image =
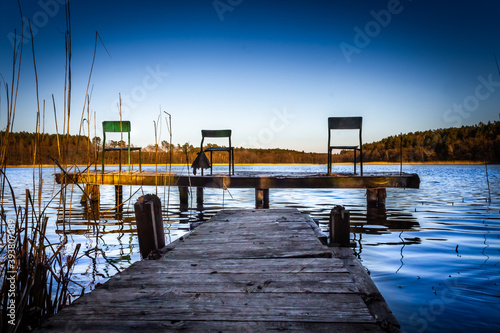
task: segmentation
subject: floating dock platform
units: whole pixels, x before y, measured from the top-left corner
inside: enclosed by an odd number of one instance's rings
[[[104,284],[82,297],[47,321],[39,331],[54,332],[133,332],[141,331],[184,332],[258,332],[273,331],[316,332],[399,332],[399,326],[384,299],[350,248],[328,247],[321,242],[324,236],[310,217],[293,209],[271,209],[267,210],[234,210],[222,211],[184,237],[167,246],[161,260],[141,260],[114,276]]]
[[[106,185],[113,185],[117,187],[117,193],[121,193],[121,186],[125,185],[146,186],[177,186],[179,190],[181,211],[188,210],[188,187],[197,187],[197,203],[198,209],[203,208],[203,188],[254,188],[256,192],[256,208],[269,208],[269,189],[278,188],[324,188],[339,189],[356,188],[367,189],[367,205],[385,205],[386,188],[419,188],[420,180],[418,174],[400,173],[365,173],[361,176],[356,174],[336,173],[329,175],[325,173],[274,173],[252,172],[238,172],[234,175],[218,174],[201,176],[186,175],[164,172],[145,171],[141,172],[135,171],[128,172],[110,171],[84,171],[86,172],[56,173],[56,181],[60,184],[80,184],[93,186]],[[98,197],[98,190],[89,190],[89,197],[93,192]],[[119,195],[115,205],[120,206]]]

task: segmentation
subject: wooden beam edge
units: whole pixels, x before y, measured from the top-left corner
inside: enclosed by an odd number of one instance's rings
[[[360,262],[354,255],[352,249],[348,248],[332,248],[335,257],[341,258],[345,262],[347,270],[351,273],[353,279],[360,292],[360,295],[375,319],[377,323],[385,332],[396,333],[401,332],[400,326],[396,318],[390,309],[385,300],[373,281],[369,276],[365,269]]]

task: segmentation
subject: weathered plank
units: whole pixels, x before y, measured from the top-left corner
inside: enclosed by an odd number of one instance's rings
[[[180,274],[162,274],[160,279],[156,279],[154,286],[145,282],[141,285],[141,290],[148,291],[160,290],[171,293],[226,293],[230,292],[263,293],[274,293],[278,292],[285,293],[351,293],[358,292],[357,288],[348,272],[339,272],[335,273],[308,273],[294,274],[272,273],[245,273],[229,274],[217,273],[195,274],[190,273]],[[147,281],[149,271],[132,275],[128,275],[120,279],[115,279],[106,286],[109,290],[115,290],[121,288],[126,289],[138,279]]]
[[[308,250],[307,248],[295,249],[290,247],[282,248],[274,248],[269,246],[265,248],[255,248],[239,249],[239,247],[235,247],[231,248],[227,247],[224,250],[217,248],[206,250],[201,248],[197,249],[183,249],[176,251],[174,255],[173,252],[168,253],[166,256],[178,259],[190,259],[194,257],[199,258],[212,259],[216,260],[223,259],[232,259],[239,258],[260,259],[283,258],[329,258],[333,255],[328,250],[320,251]],[[229,253],[226,251],[234,251],[233,253]],[[263,252],[263,250],[268,251],[270,252]]]
[[[90,320],[130,318],[134,317],[149,320],[202,320],[243,321],[247,320],[260,321],[291,321],[314,322],[352,322],[375,323],[374,318],[359,295],[355,294],[303,293],[248,293],[244,292],[232,293],[187,293],[179,294],[167,292],[160,289],[152,290],[137,288],[116,289],[98,288],[92,292],[94,301],[89,306],[89,302],[85,296],[75,302],[70,306],[60,312],[70,317],[84,316]]]
[[[97,333],[120,332],[174,332],[211,333],[230,332],[247,333],[270,332],[307,332],[326,333],[345,332],[349,333],[368,332],[383,332],[377,324],[355,323],[326,323],[302,322],[228,321],[181,321],[175,320],[171,321],[165,320],[158,321],[144,320],[129,320],[131,319],[89,321],[76,318],[70,321],[61,320],[57,318],[53,318],[50,323],[47,323],[42,331],[58,332],[65,333],[69,332],[88,331]]]
[[[138,262],[133,265],[140,265],[137,270],[141,271],[147,269],[161,271],[165,271],[165,265],[168,265],[168,273],[184,273],[188,270],[193,273],[201,274],[206,273],[210,273],[215,270],[221,273],[256,273],[260,272],[273,273],[285,273],[289,274],[306,273],[343,272],[347,271],[343,260],[336,258],[311,258],[275,259],[262,261],[262,259],[236,259],[204,260],[193,258],[190,260],[181,260],[164,257],[159,261],[155,261],[146,265],[144,261]],[[166,260],[166,264],[160,263]]]

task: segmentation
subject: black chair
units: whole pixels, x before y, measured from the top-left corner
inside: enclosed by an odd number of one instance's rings
[[[328,120],[328,128],[329,132],[328,135],[328,175],[332,174],[331,173],[332,155],[332,149],[350,150],[354,150],[354,174],[356,174],[356,152],[360,150],[360,168],[361,176],[363,176],[362,145],[362,117],[329,117]],[[359,145],[355,146],[351,146],[331,145],[331,130],[355,130],[357,129],[359,130]]]
[[[201,130],[202,138],[200,146],[200,154],[203,154],[205,152],[210,152],[210,164],[211,176],[213,169],[213,151],[227,151],[229,154],[229,175],[234,175],[234,147],[231,146],[231,138],[232,130]],[[210,147],[203,150],[203,145],[205,138],[224,138],[227,137],[229,141],[229,147]],[[201,168],[201,174],[203,177],[203,168]]]

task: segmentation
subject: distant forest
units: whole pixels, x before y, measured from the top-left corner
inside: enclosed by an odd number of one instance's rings
[[[462,161],[500,163],[500,122],[496,121],[492,123],[433,130],[390,136],[379,141],[363,145],[363,162],[399,162],[401,154],[404,162],[437,162]],[[83,164],[101,163],[101,138],[90,139],[84,136],[74,136],[64,137],[53,134],[11,133],[0,132],[0,145],[5,151],[5,165],[53,164],[55,159],[58,163]],[[327,153],[311,153],[282,149],[257,149],[235,148],[235,163],[300,163],[327,164]],[[166,164],[170,159],[169,145],[165,140],[158,145],[150,145],[142,148],[142,164]],[[172,145],[172,164],[191,164],[200,148],[187,143]],[[343,151],[333,156],[333,162],[352,162],[352,151]],[[106,164],[119,164],[118,152],[106,152]],[[214,163],[227,163],[228,154],[224,152],[214,153]],[[120,147],[120,141],[108,141],[105,147]],[[138,164],[138,155],[135,151],[132,155],[133,164]],[[122,152],[122,164],[126,163],[126,152]]]

